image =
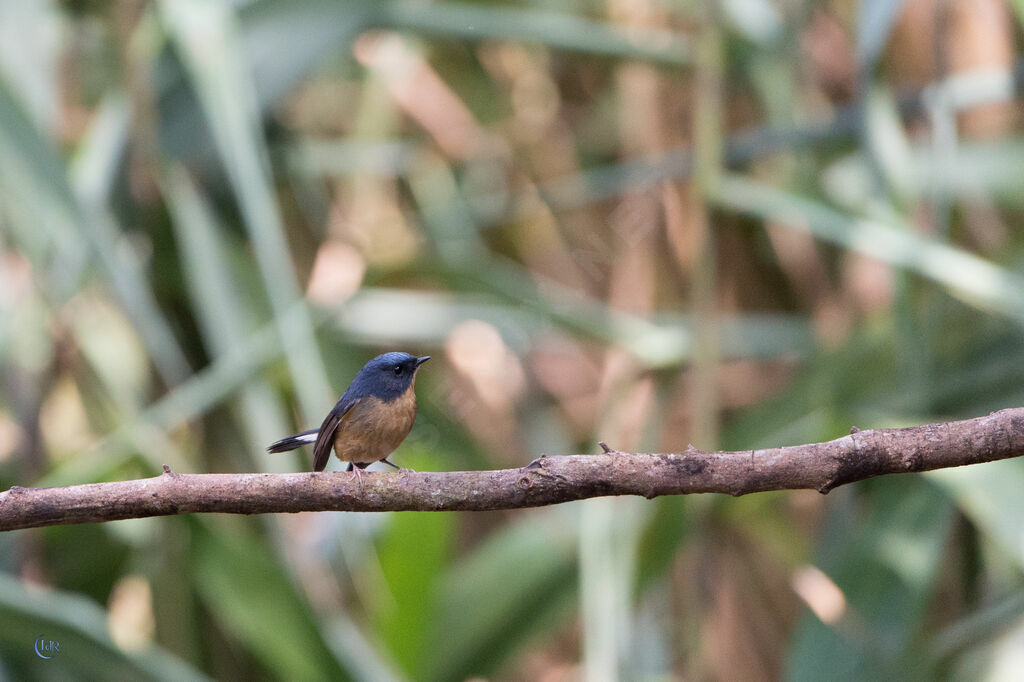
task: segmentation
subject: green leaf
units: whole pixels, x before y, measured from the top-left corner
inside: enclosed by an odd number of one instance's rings
[[[193,526],[193,567],[196,587],[203,602],[223,628],[245,645],[249,652],[279,679],[338,679],[346,675],[324,641],[321,630],[306,599],[295,587],[276,559],[272,546],[255,536],[240,522],[220,526],[196,520]]]
[[[107,615],[95,602],[75,594],[44,588],[29,589],[26,584],[0,571],[0,658],[9,672],[16,672],[21,679],[75,679],[191,680],[208,680],[204,674],[155,646],[141,653],[128,653],[119,649],[107,634]],[[58,642],[60,653],[45,661],[35,653],[34,647],[37,637]]]
[[[887,43],[893,27],[898,19],[906,0],[866,0],[860,4],[860,24],[857,36],[857,61],[866,72],[870,72],[874,67]]]
[[[100,264],[120,303],[150,352],[154,363],[167,382],[172,384],[188,375],[189,367],[183,353],[154,297],[148,281],[133,254],[117,246],[122,232],[96,196],[84,188],[74,188],[58,153],[33,125],[13,95],[0,78],[0,193],[4,198],[17,243],[36,261],[50,266],[51,286],[43,286],[48,296],[56,302],[63,302],[79,285],[86,265],[92,257]],[[123,144],[123,137],[109,131],[123,114],[113,99],[111,105],[101,108],[92,131],[103,142],[87,143],[84,149],[99,156],[110,154],[109,146]],[[80,201],[78,192],[98,201],[87,205]],[[85,159],[81,164],[84,169],[102,167]]]
[[[272,309],[279,321],[287,311],[294,317],[290,324],[277,324],[284,344],[284,353],[294,378],[299,401],[307,415],[320,414],[333,393],[327,383],[327,374],[314,335],[313,320],[304,306],[295,307],[302,299],[271,177],[269,158],[262,132],[260,113],[251,66],[246,63],[241,47],[239,26],[230,3],[195,0],[174,0],[159,3],[165,28],[177,47],[193,85],[248,234]]]
[[[442,586],[434,631],[424,668],[424,680],[463,680],[469,677],[491,675],[508,656],[540,633],[548,630],[565,615],[576,594],[576,538],[569,530],[575,527],[566,517],[570,512],[562,507],[529,513],[528,517],[501,528],[447,573]]]
[[[929,472],[925,475],[937,484],[955,500],[958,506],[983,533],[1024,569],[1024,546],[1021,541],[1024,536],[1024,495],[1020,495],[1024,485],[1024,459],[1009,459],[1001,461]]]
[[[843,491],[841,503],[832,502],[827,523],[821,534],[814,564],[833,580],[845,596],[846,610],[837,622],[826,624],[807,613],[791,641],[786,678],[792,680],[851,680],[900,678],[919,668],[920,659],[913,654],[912,644],[917,634],[923,630],[953,515],[953,505],[933,486],[918,477],[887,477]]]
[[[213,209],[193,184],[183,168],[171,165],[162,175],[162,188],[170,207],[189,294],[211,357],[225,356],[244,343],[254,325],[251,299],[245,297],[239,288],[223,237],[224,232],[213,215]],[[280,400],[264,381],[250,381],[241,387],[236,414],[241,430],[247,435],[250,455],[245,461],[258,461],[258,471],[285,471],[289,464],[288,459],[269,455],[265,450],[266,445],[288,429]]]
[[[416,679],[419,666],[426,654],[437,611],[441,579],[450,554],[456,517],[448,514],[422,512],[391,514],[389,525],[378,546],[377,558],[386,584],[375,595],[374,614],[378,635],[388,646],[395,657],[412,679]]]
[[[943,286],[951,294],[980,309],[1024,322],[1024,277],[953,245],[916,233],[905,225],[845,215],[822,204],[764,184],[757,183],[735,175],[727,175],[722,180],[716,202],[724,208],[757,217],[796,229],[806,230],[817,237],[925,277]]]
[[[646,28],[628,33],[613,25],[593,21],[573,15],[480,4],[437,2],[426,4],[403,2],[383,2],[385,13],[382,24],[424,33],[478,40],[495,39],[541,43],[552,47],[592,54],[643,59],[677,65],[687,64],[691,59],[691,48],[684,36],[670,31]]]

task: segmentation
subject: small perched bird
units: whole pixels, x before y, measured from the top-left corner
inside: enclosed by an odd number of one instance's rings
[[[378,356],[366,363],[322,423],[320,427],[284,438],[270,445],[267,450],[272,453],[289,451],[314,442],[314,471],[324,471],[332,448],[339,459],[348,462],[347,471],[354,471],[361,482],[361,469],[376,461],[382,461],[398,470],[402,469],[386,459],[407,436],[414,422],[417,409],[414,387],[415,376],[418,369],[430,356],[417,357],[403,352],[390,352]]]

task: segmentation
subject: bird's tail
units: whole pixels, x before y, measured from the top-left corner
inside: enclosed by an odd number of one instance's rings
[[[318,433],[318,429],[312,429],[282,439],[273,443],[267,447],[267,451],[271,453],[279,453],[293,450],[305,445],[315,442]]]

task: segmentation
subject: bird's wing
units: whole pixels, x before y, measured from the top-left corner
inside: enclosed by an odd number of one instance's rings
[[[351,398],[346,392],[327,416],[319,429],[314,446],[314,471],[323,471],[328,463],[338,427],[346,414],[359,402],[359,398]]]

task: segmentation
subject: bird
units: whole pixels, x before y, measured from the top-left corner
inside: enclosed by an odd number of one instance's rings
[[[272,443],[267,449],[270,453],[287,452],[313,442],[314,459],[313,470],[319,472],[325,470],[332,448],[339,460],[349,462],[346,471],[353,471],[361,484],[360,470],[377,461],[381,461],[401,471],[405,470],[386,459],[408,435],[415,420],[417,408],[414,386],[417,370],[430,356],[417,357],[406,352],[389,352],[377,356],[365,364],[318,428],[292,435]]]

